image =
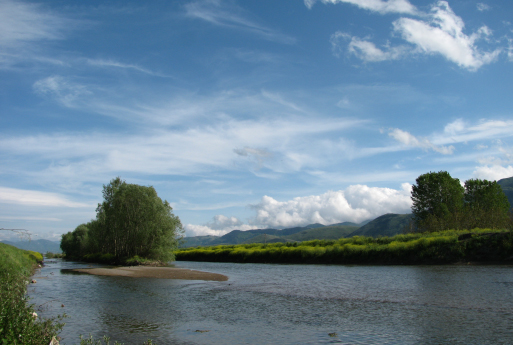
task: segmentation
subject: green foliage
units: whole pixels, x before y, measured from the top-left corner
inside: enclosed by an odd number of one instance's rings
[[[11,246],[0,243],[0,344],[4,345],[9,344],[49,344],[53,337],[57,335],[64,325],[60,321],[64,316],[59,317],[55,319],[41,319],[35,315],[34,306],[29,304],[26,297],[26,286],[33,267],[42,258],[41,254],[22,250]]]
[[[445,230],[455,226],[453,215],[461,213],[463,206],[464,189],[461,185],[459,179],[452,178],[448,172],[444,171],[432,172],[421,175],[416,179],[416,185],[413,185],[411,196],[413,204],[412,207],[413,219],[418,228],[422,231],[428,230],[433,231]]]
[[[168,202],[160,199],[153,187],[147,187],[134,184],[128,184],[117,177],[103,188],[104,202],[98,205],[96,219],[88,223],[78,226],[73,232],[63,235],[61,242],[61,247],[66,256],[70,258],[105,261],[109,259],[116,262],[121,262],[128,258],[137,256],[143,258],[164,262],[171,261],[174,257],[173,253],[177,246],[179,237],[183,231],[182,225],[178,217],[173,214],[172,209]]]
[[[460,184],[459,180],[452,178],[445,170],[437,173],[431,172],[418,177],[412,189],[412,207],[413,219],[417,231],[438,231],[452,228],[459,229],[472,229],[476,227],[498,229],[511,227],[511,222],[509,214],[510,205],[504,191],[497,182],[477,179],[466,180],[464,189]]]
[[[428,233],[416,233],[402,234],[391,237],[380,237],[376,238],[361,236],[336,240],[315,240],[297,243],[224,245],[208,247],[188,248],[179,250],[176,255],[178,260],[223,262],[284,263],[350,264],[430,264],[451,263],[461,261],[507,261],[513,254],[513,238],[510,233],[504,230],[490,234],[490,230],[486,229],[482,230],[477,229],[471,234],[464,230],[451,230]],[[463,234],[469,238],[460,240]],[[485,252],[485,255],[479,254]]]
[[[491,181],[475,179],[470,179],[465,182],[465,203],[464,222],[467,228],[472,229],[478,227],[504,228],[508,225],[509,219],[509,213],[510,205],[500,185],[495,181]]]

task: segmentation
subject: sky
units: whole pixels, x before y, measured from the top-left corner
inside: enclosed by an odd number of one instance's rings
[[[127,182],[154,187],[160,197],[170,203],[183,224],[186,236],[222,235],[234,229],[283,228],[319,223],[361,222],[388,213],[410,213],[410,189],[419,175],[432,171],[447,171],[462,182],[472,178],[495,180],[513,176],[513,2],[509,0],[289,0],[79,1],[22,1],[0,0],[0,229],[26,228],[34,239],[60,240],[61,235],[94,218],[103,187],[118,176]],[[0,230],[0,240],[12,239],[13,233]]]

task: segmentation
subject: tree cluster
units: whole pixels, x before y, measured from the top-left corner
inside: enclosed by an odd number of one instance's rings
[[[419,231],[438,231],[450,229],[461,229],[490,228],[494,229],[505,228],[511,226],[510,211],[510,204],[500,185],[495,181],[472,179],[465,181],[463,187],[458,178],[452,178],[447,171],[425,173],[416,179],[416,183],[412,188],[411,197],[413,202],[412,209],[414,226]]]
[[[79,225],[74,231],[63,235],[61,242],[61,248],[67,257],[78,259],[104,257],[111,258],[115,261],[122,261],[129,258],[137,257],[166,262],[174,258],[174,251],[177,247],[178,240],[183,231],[182,225],[178,217],[173,214],[172,209],[167,201],[162,201],[158,196],[154,188],[127,183],[118,177],[114,179],[107,185],[103,185],[103,201],[96,209],[96,218],[88,223]]]

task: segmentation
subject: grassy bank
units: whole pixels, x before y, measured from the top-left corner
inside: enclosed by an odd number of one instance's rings
[[[513,262],[513,234],[508,231],[501,231],[486,229],[476,229],[470,232],[466,230],[451,230],[434,233],[418,233],[376,238],[355,236],[351,238],[342,238],[338,240],[316,240],[297,243],[255,244],[237,245],[225,245],[206,247],[187,248],[179,250],[176,254],[176,259],[184,261],[234,262],[243,263],[298,263],[321,264],[445,264],[463,262]]]
[[[0,243],[0,344],[4,345],[9,344],[43,344],[48,345],[52,339],[62,328],[64,324],[55,319],[51,319],[43,320],[37,317],[34,308],[28,301],[26,297],[26,288],[34,269],[38,262],[42,262],[43,258],[41,254],[36,252],[22,250],[6,244]]]

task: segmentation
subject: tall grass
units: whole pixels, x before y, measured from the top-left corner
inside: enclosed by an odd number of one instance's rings
[[[2,345],[31,344],[29,345],[49,344],[53,337],[57,335],[64,325],[63,323],[59,322],[62,317],[55,319],[48,319],[44,320],[38,317],[34,310],[34,306],[29,304],[26,294],[26,285],[33,270],[34,265],[42,261],[43,257],[40,253],[22,250],[6,244],[0,243],[0,340]]]
[[[510,232],[485,229],[475,229],[471,232],[464,230],[453,230],[431,233],[416,233],[377,238],[357,236],[350,238],[342,238],[338,240],[315,240],[298,243],[290,243],[226,245],[207,247],[186,248],[179,250],[176,254],[177,260],[225,262],[282,263],[310,263],[343,264],[361,263],[366,264],[424,264],[451,263],[461,261],[505,261],[513,256],[513,238]]]

